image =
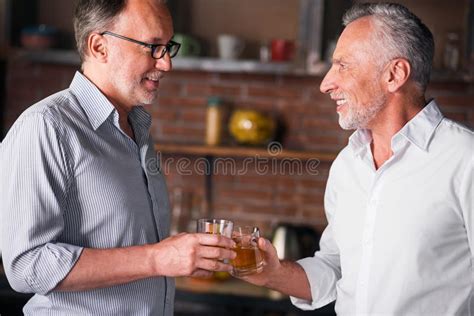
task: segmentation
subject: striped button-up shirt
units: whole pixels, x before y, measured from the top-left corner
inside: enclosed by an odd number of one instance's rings
[[[73,267],[84,248],[112,248],[155,243],[169,236],[169,205],[166,187],[149,132],[151,117],[140,107],[136,107],[129,115],[136,141],[127,136],[119,127],[118,112],[96,86],[80,73],[76,73],[70,87],[43,100],[27,109],[12,126],[0,148],[0,238],[4,267],[11,286],[19,292],[36,293],[24,308],[24,314],[45,315],[173,315],[174,280],[162,277],[150,278],[106,288],[73,292],[61,292],[53,290]]]

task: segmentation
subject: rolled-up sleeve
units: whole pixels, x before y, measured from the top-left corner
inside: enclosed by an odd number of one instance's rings
[[[297,307],[303,310],[313,310],[325,306],[336,299],[336,285],[341,276],[341,272],[339,251],[333,235],[332,224],[332,218],[334,214],[336,202],[336,192],[332,184],[331,172],[330,174],[326,189],[324,205],[328,221],[328,225],[321,236],[320,245],[320,250],[316,252],[314,256],[299,260],[297,263],[301,265],[307,276],[310,285],[312,300],[309,301],[294,297],[290,297],[292,303]]]
[[[69,273],[80,255],[82,247],[57,242],[63,231],[64,224],[63,215],[67,208],[67,196],[71,172],[64,144],[63,134],[57,122],[48,119],[43,112],[26,112],[16,122],[0,147],[0,226],[2,257],[6,274],[13,289],[20,292],[46,294],[55,288],[60,281]]]

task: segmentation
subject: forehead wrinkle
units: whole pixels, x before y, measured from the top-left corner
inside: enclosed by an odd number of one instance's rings
[[[123,35],[135,38],[148,43],[162,43],[167,35],[163,33],[165,32],[171,31],[171,35],[173,34],[172,23],[172,19],[166,6],[162,4],[152,3],[155,1],[141,0],[138,2],[129,1],[126,8],[118,15],[115,25],[116,27]]]
[[[363,17],[352,22],[346,27],[340,37],[336,47],[334,60],[338,60],[339,62],[350,63],[368,63],[377,62],[378,57],[377,50],[377,42],[374,37],[375,30],[374,22],[371,17]]]

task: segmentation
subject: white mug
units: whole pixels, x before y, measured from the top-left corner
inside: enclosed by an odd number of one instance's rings
[[[218,44],[218,50],[220,59],[225,59],[232,60],[237,59],[242,52],[245,46],[244,42],[236,36],[225,34],[219,35],[217,40]]]

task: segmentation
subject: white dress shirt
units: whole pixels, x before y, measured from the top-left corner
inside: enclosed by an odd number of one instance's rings
[[[348,146],[341,151],[331,168],[325,195],[325,206],[328,225],[321,238],[320,249],[313,257],[298,261],[307,274],[311,286],[312,302],[292,297],[292,302],[301,309],[316,309],[336,299],[336,313],[345,315],[474,315],[474,275],[473,260],[474,240],[473,197],[474,133],[469,129],[443,117],[435,102],[431,102],[400,130],[392,139],[391,146],[394,155],[376,171],[370,147],[372,139],[368,130],[358,130],[350,137]]]

